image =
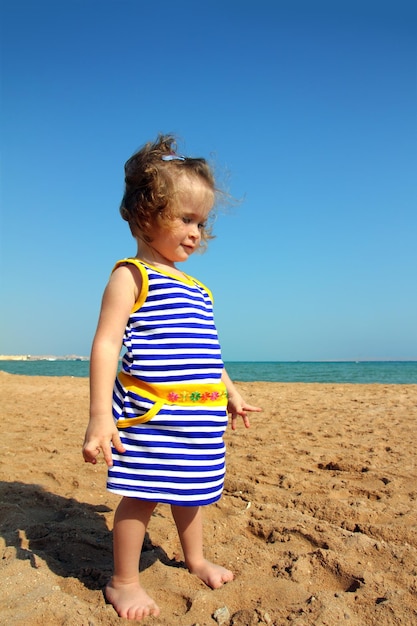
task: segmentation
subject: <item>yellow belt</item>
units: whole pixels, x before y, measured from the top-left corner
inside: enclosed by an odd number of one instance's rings
[[[147,383],[135,377],[129,375],[124,372],[119,372],[118,379],[125,389],[132,391],[155,402],[154,406],[146,413],[142,416],[118,420],[117,425],[120,429],[140,423],[148,422],[161,408],[164,404],[192,406],[198,405],[223,406],[227,406],[227,391],[224,383],[200,384],[174,383],[173,385],[167,384],[159,384]]]

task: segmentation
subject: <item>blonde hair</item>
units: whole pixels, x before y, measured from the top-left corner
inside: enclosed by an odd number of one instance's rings
[[[174,196],[178,189],[178,179],[185,175],[189,177],[198,177],[215,196],[217,192],[214,175],[211,168],[204,158],[194,158],[181,156],[176,153],[177,146],[175,137],[171,135],[159,135],[156,141],[147,143],[127,161],[124,168],[125,172],[125,191],[120,207],[121,217],[128,222],[133,236],[142,239],[148,243],[152,241],[152,230],[163,222],[166,226],[172,216],[172,210],[174,202]],[[208,240],[213,238],[210,225],[206,225],[201,232],[201,248],[205,247]]]

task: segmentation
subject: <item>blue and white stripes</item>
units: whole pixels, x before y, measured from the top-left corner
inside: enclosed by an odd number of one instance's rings
[[[145,301],[140,308],[132,312],[126,332],[125,339],[126,352],[122,367],[125,372],[147,382],[155,383],[200,381],[205,383],[218,382],[221,376],[223,365],[217,332],[214,324],[211,294],[206,288],[191,279],[183,281],[177,278],[164,275],[148,266],[141,266],[146,268],[148,276],[148,294]]]
[[[113,465],[108,474],[108,490],[121,495],[185,506],[208,504],[219,499],[222,493],[225,470],[225,451],[223,435],[227,425],[226,406],[196,403],[190,407],[167,403],[147,422],[124,427],[119,432],[127,453],[118,454],[113,450]],[[121,366],[125,373],[147,383],[172,386],[191,383],[197,385],[220,383],[223,365],[217,333],[214,323],[211,294],[203,285],[187,277],[182,280],[136,260],[123,261],[135,264],[142,274],[144,288],[131,314],[124,337],[126,352]],[[129,390],[117,379],[113,395],[113,413],[116,421],[133,419],[152,411],[154,401],[142,395],[140,391]]]

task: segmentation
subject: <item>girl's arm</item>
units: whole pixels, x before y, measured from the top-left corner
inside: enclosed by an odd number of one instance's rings
[[[92,347],[90,365],[90,418],[85,437],[83,448],[83,456],[86,462],[97,463],[97,457],[101,450],[108,467],[112,465],[110,441],[117,451],[121,453],[125,451],[112,415],[112,399],[114,383],[117,372],[123,337],[128,319],[141,287],[141,279],[140,274],[134,267],[126,266],[121,266],[114,271],[104,292],[99,320]]]
[[[227,369],[223,369],[222,380],[226,387],[228,395],[228,401],[227,410],[231,417],[231,424],[232,430],[235,430],[237,426],[236,421],[239,414],[243,419],[244,424],[246,428],[250,428],[250,422],[246,412],[259,412],[263,409],[247,404],[235,387],[226,370]]]

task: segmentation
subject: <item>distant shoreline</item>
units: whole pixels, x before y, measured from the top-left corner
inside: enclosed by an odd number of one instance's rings
[[[226,361],[225,365],[231,378],[236,381],[303,382],[356,383],[417,384],[417,361],[395,361],[303,362],[236,362]],[[74,355],[59,357],[45,355],[33,356],[29,358],[20,358],[0,360],[0,370],[13,374],[17,374],[37,376],[62,376],[89,377],[90,358],[85,357],[78,357]]]
[[[229,363],[288,363],[294,364],[301,363],[395,363],[399,362],[408,363],[413,363],[417,362],[417,356],[414,358],[370,358],[346,359],[302,360],[304,359],[288,360],[226,360],[226,364]],[[38,355],[24,354],[22,355],[0,355],[0,361],[90,361],[90,356],[70,355],[59,356],[55,355]]]
[[[0,355],[0,361],[88,361],[89,357],[85,356],[71,355],[60,356],[50,355]]]

